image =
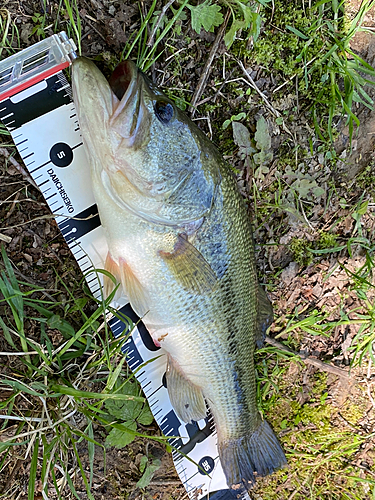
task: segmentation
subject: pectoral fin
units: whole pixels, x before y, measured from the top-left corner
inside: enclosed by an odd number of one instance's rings
[[[167,265],[175,278],[182,286],[185,290],[189,290],[195,293],[204,293],[214,289],[217,283],[217,277],[210,265],[199,251],[186,239],[180,235],[177,239],[173,252],[160,251],[159,254]]]
[[[148,312],[150,305],[150,301],[148,297],[147,293],[130,267],[124,259],[120,258],[119,261],[119,266],[120,278],[121,284],[125,293],[129,299],[131,305],[137,315],[141,318]]]
[[[171,403],[178,416],[182,421],[187,423],[193,420],[197,421],[206,417],[206,407],[204,398],[201,389],[190,382],[185,376],[180,369],[172,360],[170,356],[168,356],[166,376],[167,388]]]
[[[105,263],[105,270],[109,272],[113,276],[117,282],[121,282],[119,267],[116,262],[112,259],[111,255],[108,251]],[[104,274],[103,281],[103,285],[104,297],[107,298],[111,294],[114,289],[116,285],[112,279],[108,276]]]

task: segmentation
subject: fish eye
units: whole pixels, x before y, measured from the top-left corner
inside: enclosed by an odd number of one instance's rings
[[[155,103],[154,107],[155,113],[157,117],[162,123],[166,124],[170,122],[173,117],[174,113],[174,111],[173,107],[169,102],[161,101],[160,100]]]

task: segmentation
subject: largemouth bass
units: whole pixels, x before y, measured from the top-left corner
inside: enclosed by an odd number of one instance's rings
[[[130,61],[121,62],[108,82],[98,68],[87,59],[79,58],[73,64],[73,91],[84,143],[91,167],[93,189],[109,248],[106,267],[119,281],[134,310],[143,320],[155,343],[162,346],[167,354],[167,387],[172,405],[183,422],[200,420],[206,416],[206,404],[210,408],[216,425],[219,455],[229,489],[238,494],[254,485],[256,476],[265,476],[287,463],[281,446],[267,422],[262,419],[257,408],[255,375],[253,355],[256,343],[261,344],[266,329],[272,320],[272,307],[265,294],[258,286],[250,222],[233,176],[218,151],[203,133]],[[107,280],[106,287],[109,294],[111,282]]]

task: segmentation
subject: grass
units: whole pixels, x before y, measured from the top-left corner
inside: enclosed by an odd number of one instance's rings
[[[137,420],[148,426],[153,420],[133,375],[128,372],[123,355],[120,348],[124,339],[117,340],[111,337],[107,323],[101,319],[109,302],[99,303],[96,311],[88,317],[84,310],[85,301],[70,294],[70,299],[63,305],[42,289],[24,282],[18,283],[4,248],[2,251],[3,270],[0,277],[1,305],[5,312],[0,321],[6,349],[1,355],[3,360],[2,374],[0,385],[3,396],[0,406],[0,432],[11,426],[13,435],[0,441],[0,475],[5,473],[14,451],[25,460],[29,457],[31,464],[28,498],[34,498],[34,486],[39,479],[42,484],[42,492],[48,496],[48,489],[53,484],[59,497],[66,494],[66,490],[77,497],[77,482],[82,481],[89,499],[94,499],[91,492],[95,446],[101,447],[105,456],[105,446],[94,439],[93,424],[100,424],[110,436],[115,429],[117,438],[128,444],[137,436],[145,436],[136,430]],[[88,456],[90,464],[90,474],[85,473],[77,446],[82,441],[86,442]],[[128,405],[126,423],[113,411],[120,405]],[[4,357],[13,361],[11,370],[5,368]],[[74,473],[66,467],[73,463]],[[100,391],[89,390],[95,385]]]
[[[327,374],[317,373],[310,378],[308,386],[303,382],[304,372],[300,360],[272,347],[265,347],[257,353],[258,387],[262,406],[274,428],[281,432],[283,445],[286,450],[289,467],[269,479],[261,481],[255,492],[268,499],[289,497],[276,497],[273,492],[283,484],[287,484],[289,492],[297,499],[307,498],[325,500],[333,498],[362,500],[375,493],[374,473],[365,475],[357,464],[362,448],[374,442],[374,432],[363,433],[358,424],[367,405],[365,398],[360,396],[354,404],[350,398],[344,401],[340,407],[328,402],[332,397],[327,382]]]
[[[52,484],[60,499],[77,498],[82,487],[91,500],[95,458],[99,446],[105,457],[106,445],[127,446],[137,436],[151,438],[137,431],[137,423],[148,426],[150,414],[132,374],[128,372],[119,341],[111,337],[104,315],[109,301],[97,303],[95,312],[87,313],[87,303],[92,300],[82,281],[76,291],[69,290],[61,277],[54,293],[17,280],[11,263],[3,250],[0,286],[4,315],[0,320],[3,339],[2,365],[9,359],[11,368],[4,369],[0,385],[3,397],[0,403],[0,437],[12,428],[12,435],[0,440],[0,476],[7,473],[16,455],[30,463],[28,500],[35,498],[37,480],[45,497]],[[307,169],[310,160],[320,153],[324,156],[324,165],[334,165],[336,159],[331,147],[340,118],[347,122],[352,138],[359,123],[353,111],[356,101],[371,107],[372,102],[366,86],[374,70],[350,49],[350,41],[362,28],[363,17],[375,2],[364,1],[356,17],[348,22],[340,2],[314,2],[310,12],[303,1],[290,4],[275,0],[273,11],[267,1],[254,7],[254,23],[259,27],[260,16],[273,16],[273,32],[266,26],[258,34],[245,16],[237,19],[243,24],[228,52],[270,68],[290,92],[297,85],[301,104],[310,110],[316,137],[310,137],[310,146],[282,144],[275,158],[270,158],[268,141],[250,137],[242,149],[254,149],[258,172],[250,186],[254,209],[257,240],[278,247],[279,241],[293,225],[303,224],[308,227],[314,207],[322,201],[322,180]],[[257,354],[257,384],[259,407],[280,435],[288,456],[289,468],[260,482],[254,494],[272,500],[278,498],[344,499],[375,498],[374,458],[371,452],[369,467],[361,466],[361,450],[374,443],[373,433],[363,431],[360,419],[364,418],[367,387],[363,381],[353,403],[349,396],[339,408],[332,403],[330,379],[319,373],[309,374],[298,357],[266,345]],[[297,353],[302,342],[328,341],[342,328],[356,328],[349,351],[353,373],[361,373],[370,385],[372,372],[375,310],[373,293],[374,249],[365,219],[370,211],[370,183],[354,203],[330,181],[328,201],[342,197],[339,208],[354,221],[352,233],[343,237],[335,232],[342,222],[339,215],[330,229],[316,232],[314,245],[302,237],[293,242],[294,260],[300,258],[301,274],[308,264],[315,265],[333,256],[339,259],[337,266],[346,274],[348,284],[335,309],[296,307],[278,316],[277,303],[274,334]],[[173,53],[169,68],[172,77],[179,80],[186,60],[178,48],[184,41],[181,30],[191,23],[191,5],[185,0],[176,8],[168,10],[158,26],[160,3],[152,0],[145,11],[140,9],[138,23],[121,52],[111,54],[109,65],[130,56],[145,72]],[[252,104],[253,92],[243,86],[243,82],[234,81],[227,84],[229,94],[239,100],[241,109],[229,108],[225,99],[200,108],[202,115],[221,112],[213,127],[218,129],[224,142],[218,146],[233,153],[232,124],[237,121],[247,127],[254,111]],[[75,40],[81,55],[86,20],[81,18],[79,1],[59,2],[59,12],[52,30],[59,31],[63,27]],[[8,11],[0,11],[0,59],[23,47],[17,27]],[[35,36],[47,36],[51,20],[45,10],[35,18]],[[349,268],[340,257],[360,255],[365,259],[358,269]],[[231,8],[231,24],[235,23],[239,1],[220,2],[221,9]],[[269,286],[277,289],[281,269],[277,268],[267,274]],[[276,124],[288,123],[298,111],[289,109]],[[270,185],[264,183],[276,158],[277,171]],[[89,465],[86,469],[80,449],[84,443]],[[356,304],[347,308],[346,298],[356,295]],[[234,71],[234,59],[228,58],[226,70]],[[256,39],[254,47],[248,50],[249,35]],[[144,457],[141,470],[147,471],[148,458]],[[154,43],[148,44],[150,34],[155,30]],[[197,34],[195,40],[204,48],[204,43]],[[0,134],[9,140],[5,130],[0,129]],[[15,483],[5,495],[12,494]],[[221,56],[214,64],[222,65]],[[214,82],[216,90],[222,81]],[[102,434],[99,442],[97,426]],[[59,288],[65,298],[62,303]]]

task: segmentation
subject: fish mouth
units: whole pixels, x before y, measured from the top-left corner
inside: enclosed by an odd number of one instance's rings
[[[122,138],[126,140],[128,147],[134,145],[135,141],[144,119],[145,113],[144,106],[142,102],[143,82],[142,75],[135,64],[131,60],[127,60],[120,63],[115,69],[108,82],[114,97],[115,104],[112,116],[109,123],[112,129],[116,131]]]
[[[135,82],[138,76],[138,69],[135,64],[128,60],[126,60],[117,65],[109,80],[109,84],[116,97],[121,101],[129,89],[129,87],[134,87]]]

